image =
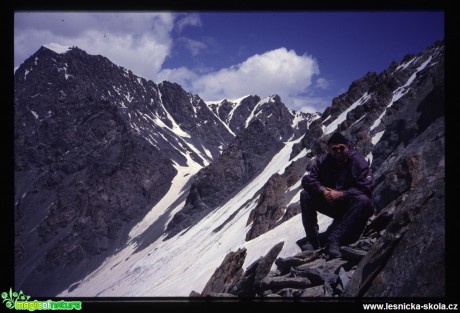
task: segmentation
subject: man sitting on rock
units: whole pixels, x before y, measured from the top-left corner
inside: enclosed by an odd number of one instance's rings
[[[307,237],[296,242],[304,250],[316,250],[320,248],[320,240],[318,232],[317,211],[334,219],[326,232],[325,244],[325,252],[329,258],[341,258],[340,246],[357,241],[363,231],[367,221],[374,214],[374,208],[372,200],[372,191],[374,183],[373,177],[367,161],[355,148],[350,146],[347,139],[340,132],[336,132],[327,140],[328,152],[318,157],[310,172],[302,178],[302,185],[303,189],[300,198],[302,221]]]

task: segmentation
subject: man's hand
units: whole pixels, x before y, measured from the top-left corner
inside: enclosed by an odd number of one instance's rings
[[[334,202],[339,199],[343,197],[343,192],[341,191],[339,191],[326,187],[324,192],[323,195],[328,203],[332,204]]]

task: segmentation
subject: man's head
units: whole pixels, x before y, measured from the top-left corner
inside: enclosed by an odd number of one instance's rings
[[[328,147],[329,154],[335,159],[337,163],[341,164],[345,162],[348,157],[348,141],[341,133],[337,132],[335,132],[329,139],[327,143]]]

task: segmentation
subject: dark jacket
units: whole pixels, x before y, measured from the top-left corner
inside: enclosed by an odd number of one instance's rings
[[[328,153],[320,156],[312,167],[309,174],[302,177],[302,187],[307,191],[321,193],[320,187],[327,187],[344,192],[344,198],[347,198],[362,194],[372,198],[372,192],[374,185],[374,179],[368,163],[360,153],[355,148],[349,147],[348,161],[344,167],[339,167]]]

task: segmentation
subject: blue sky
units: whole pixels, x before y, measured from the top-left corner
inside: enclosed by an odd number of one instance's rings
[[[219,100],[224,98],[235,99],[248,94],[258,94],[261,98],[278,93],[286,105],[294,110],[308,112],[321,112],[331,104],[333,98],[346,91],[352,82],[370,71],[379,73],[388,67],[392,61],[400,62],[406,54],[419,53],[437,40],[444,40],[444,11],[438,11],[286,11],[234,12],[221,11],[169,12],[49,12],[15,12],[14,25],[14,67],[18,66],[44,44],[51,43],[78,47],[91,54],[102,54],[115,63],[131,70],[136,74],[159,83],[164,80],[180,83],[186,91],[198,94],[205,101]]]

